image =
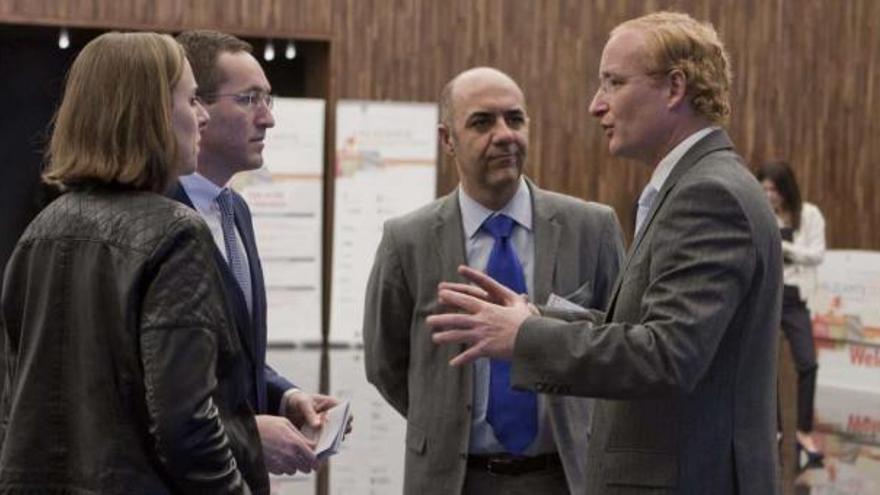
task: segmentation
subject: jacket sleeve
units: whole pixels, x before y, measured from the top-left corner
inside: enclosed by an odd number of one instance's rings
[[[279,414],[282,399],[285,392],[293,388],[297,388],[296,385],[277,372],[268,364],[264,364],[264,374],[267,391],[268,414]]]
[[[408,407],[408,376],[411,325],[414,302],[412,294],[407,285],[394,235],[393,229],[386,223],[382,239],[378,248],[367,286],[363,332],[365,343],[365,367],[368,381],[373,384],[393,408],[406,418]]]
[[[714,360],[716,351],[751,283],[756,263],[755,246],[750,223],[736,197],[725,186],[709,181],[679,188],[666,206],[666,212],[654,220],[650,257],[636,262],[645,264],[645,279],[623,279],[620,298],[628,288],[632,295],[639,295],[640,317],[600,324],[588,322],[566,322],[550,318],[530,317],[524,323],[515,342],[512,376],[514,386],[532,389],[549,387],[564,394],[624,399],[671,396],[691,392]],[[633,287],[633,283],[645,283],[643,290]]]
[[[209,247],[210,238],[201,239],[194,227],[174,235],[157,249],[146,272],[140,326],[141,361],[143,366],[149,430],[157,457],[178,491],[183,493],[242,494],[251,493],[237,467],[214,398],[217,381],[217,367],[219,347],[225,345],[229,326],[225,316],[220,282]]]

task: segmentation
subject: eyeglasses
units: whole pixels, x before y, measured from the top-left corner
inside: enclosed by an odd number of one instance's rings
[[[232,98],[235,103],[244,107],[255,108],[261,103],[265,104],[266,107],[271,110],[273,106],[273,95],[262,91],[253,90],[239,93],[221,94],[212,94],[204,95],[202,98],[209,101],[214,99],[227,97]]]

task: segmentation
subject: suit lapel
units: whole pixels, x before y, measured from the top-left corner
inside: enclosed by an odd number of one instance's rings
[[[532,196],[534,254],[533,277],[533,298],[535,302],[543,304],[548,299],[553,287],[556,271],[558,245],[561,232],[561,227],[555,219],[556,211],[546,197],[546,193],[533,184],[530,180],[526,180]]]
[[[458,266],[466,264],[465,245],[460,207],[457,196],[457,189],[443,198],[438,206],[434,227],[434,243],[437,259],[441,260],[441,278],[446,281],[462,281],[461,277],[457,271]]]
[[[691,147],[674,167],[663,184],[646,217],[645,224],[636,237],[630,250],[630,254],[634,253],[652,224],[657,212],[665,201],[669,194],[675,187],[681,177],[696,165],[702,158],[711,153],[727,149],[733,149],[733,145],[724,131],[719,129],[710,133]]]
[[[247,258],[251,280],[251,295],[252,307],[249,313],[244,293],[236,280],[232,280],[238,300],[239,312],[248,323],[244,328],[242,339],[247,341],[255,367],[256,390],[257,402],[260,411],[265,411],[267,407],[265,376],[264,372],[267,335],[265,317],[266,317],[263,280],[261,265],[255,239],[255,235],[250,212],[243,198],[237,192],[232,191],[235,214],[235,222],[237,231],[244,247]],[[231,269],[225,264],[228,274],[234,279]]]
[[[195,209],[194,205],[188,195],[179,181],[176,181],[170,188],[167,195],[171,198],[187,206],[192,209]]]
[[[229,309],[235,321],[233,322],[238,330],[239,337],[248,357],[253,363],[256,359],[255,350],[251,328],[252,322],[248,313],[244,297],[223,255],[212,241],[213,254],[227,297],[227,301],[231,307]],[[180,183],[176,182],[168,192],[169,197],[195,210],[191,199]],[[250,252],[247,252],[250,260]]]
[[[466,256],[464,234],[461,212],[456,189],[442,199],[438,205],[433,228],[433,244],[436,258],[440,264],[440,281],[447,281],[464,282],[463,278],[457,272],[458,266],[466,264]],[[461,382],[464,386],[460,392],[460,397],[464,400],[471,397],[473,393],[473,365],[455,368],[454,372],[459,374]],[[446,346],[447,357],[451,358],[468,348],[465,343],[453,346]],[[427,289],[436,291],[436,287],[430,287]],[[430,259],[423,261],[430,263]],[[434,306],[439,310],[439,305]]]
[[[719,151],[733,149],[733,145],[725,131],[718,129],[710,133],[692,146],[673,168],[657,195],[647,215],[643,226],[637,234],[630,247],[618,278],[614,287],[605,320],[611,320],[622,281],[625,276],[630,263],[642,242],[650,230],[657,213],[671,192],[676,186],[680,178],[691,169],[708,154]]]

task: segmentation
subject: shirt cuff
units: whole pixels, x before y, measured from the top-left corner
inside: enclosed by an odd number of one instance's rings
[[[298,388],[294,387],[289,389],[285,391],[281,398],[279,408],[279,416],[286,417],[287,407],[287,403],[290,396],[298,392],[302,391]]]

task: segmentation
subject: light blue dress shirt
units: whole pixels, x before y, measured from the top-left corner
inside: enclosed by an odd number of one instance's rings
[[[228,262],[229,257],[224,243],[221,214],[217,201],[217,197],[223,189],[197,173],[179,177],[180,183],[196,209],[206,222],[210,230],[216,246]],[[236,227],[235,234],[235,239],[243,256],[246,273],[250,273],[249,260],[240,234]]]

